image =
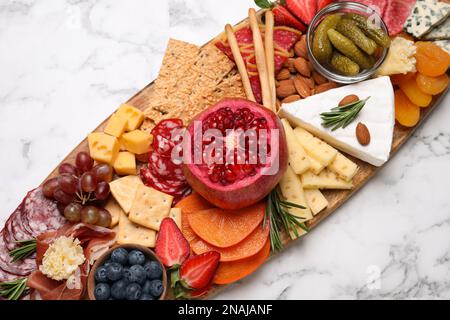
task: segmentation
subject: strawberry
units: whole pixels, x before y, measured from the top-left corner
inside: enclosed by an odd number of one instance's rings
[[[197,290],[205,288],[210,285],[212,281],[219,264],[220,257],[220,253],[214,251],[210,251],[199,255],[193,256],[186,260],[181,266],[179,270],[179,280],[183,287],[190,289]]]
[[[165,218],[162,222],[159,230],[155,248],[156,253],[166,267],[171,268],[175,268],[182,264],[190,255],[190,246],[188,242],[185,238],[173,219],[169,218]]]
[[[279,5],[275,5],[272,10],[274,17],[274,19],[275,25],[286,26],[294,28],[300,31],[305,31],[307,27],[294,16],[284,7]]]
[[[319,11],[335,1],[336,0],[317,0],[317,11]]]
[[[317,0],[286,0],[286,5],[289,11],[306,24],[309,25],[311,21],[316,13],[317,7]]]

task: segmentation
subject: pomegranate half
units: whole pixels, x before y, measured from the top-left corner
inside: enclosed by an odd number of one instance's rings
[[[190,186],[210,202],[218,207],[225,209],[237,209],[247,207],[261,200],[277,185],[287,168],[288,156],[285,133],[281,122],[277,115],[270,110],[256,103],[244,99],[233,98],[222,100],[195,117],[186,131],[184,141],[184,160],[183,171]]]

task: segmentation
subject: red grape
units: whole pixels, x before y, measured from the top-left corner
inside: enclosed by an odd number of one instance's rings
[[[93,160],[88,153],[84,152],[81,152],[77,154],[76,161],[76,166],[79,172],[82,173],[86,172],[91,170],[93,166]]]
[[[66,193],[62,190],[58,188],[57,190],[56,188],[53,194],[54,199],[62,204],[69,205],[67,204],[71,203],[74,199],[73,195],[70,195]]]
[[[93,173],[96,179],[96,181],[100,182],[103,181],[107,182],[111,182],[113,174],[113,170],[111,166],[107,164],[98,164],[100,165],[96,165],[92,170]]]
[[[66,219],[70,222],[74,223],[82,221],[81,220],[81,212],[83,208],[80,204],[76,203],[69,203],[64,210],[64,215]]]
[[[98,208],[98,215],[99,217],[97,223],[96,221],[96,225],[107,228],[111,226],[112,217],[111,215],[106,209],[102,208]]]
[[[80,179],[80,183],[82,191],[87,192],[94,192],[96,188],[97,183],[93,174],[94,173],[88,172],[84,172]]]
[[[99,212],[97,208],[93,206],[86,206],[82,208],[81,213],[81,220],[83,223],[95,225],[97,222],[99,218]]]
[[[67,194],[71,195],[75,194],[78,189],[78,179],[74,176],[70,174],[66,173],[61,175],[58,178],[59,188],[63,190]]]
[[[53,198],[54,192],[59,186],[58,179],[59,178],[53,178],[48,180],[44,183],[42,188],[44,196],[48,198]]]
[[[59,173],[62,174],[66,173],[71,175],[78,176],[78,172],[77,168],[73,165],[69,163],[63,163],[59,168]]]
[[[104,200],[107,198],[108,198],[110,191],[110,187],[108,183],[104,181],[97,183],[97,185],[95,191],[95,196],[97,200]]]

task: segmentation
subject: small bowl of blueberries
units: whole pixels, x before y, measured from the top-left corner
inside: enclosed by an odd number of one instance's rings
[[[165,298],[168,285],[167,276],[163,265],[159,259],[153,251],[145,247],[131,244],[127,244],[113,247],[96,261],[91,270],[89,275],[87,287],[89,299],[94,300],[164,300]]]

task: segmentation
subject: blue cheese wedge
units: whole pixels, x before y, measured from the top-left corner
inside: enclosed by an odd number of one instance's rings
[[[446,21],[432,29],[424,38],[426,40],[450,40],[450,19],[448,16],[446,20]]]
[[[279,112],[280,116],[288,119],[290,123],[299,126],[325,141],[334,147],[375,166],[382,166],[389,158],[391,149],[395,119],[393,88],[389,77],[385,76],[334,89],[288,104],[283,104]],[[345,128],[340,128],[334,131],[322,126],[321,113],[330,111],[331,108],[336,107],[341,99],[350,94],[356,94],[361,100],[370,97],[356,119]],[[364,146],[359,143],[355,133],[358,122],[362,122],[368,127],[371,137],[370,143]]]
[[[449,11],[449,5],[435,0],[417,0],[417,1],[410,15],[407,19],[404,25],[404,31],[414,36],[414,37],[419,38],[423,36],[427,33],[436,25],[443,21],[446,17]]]

